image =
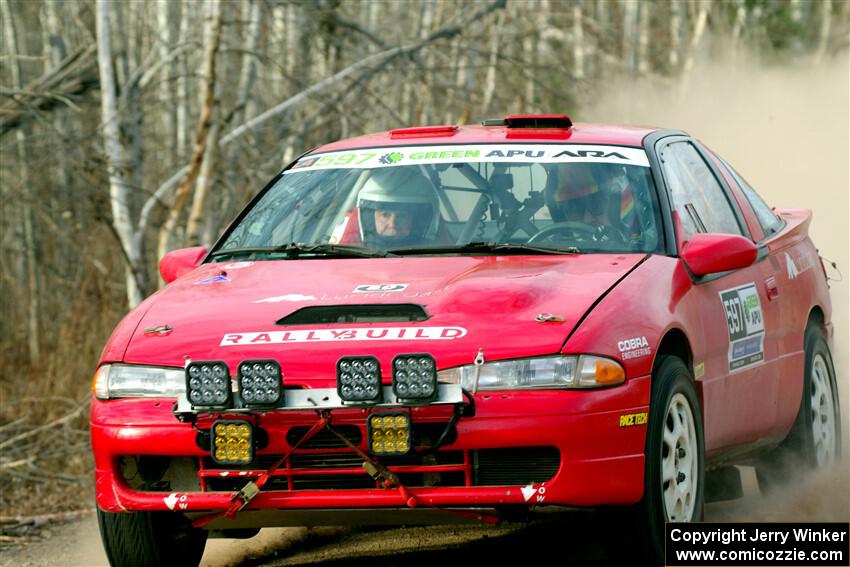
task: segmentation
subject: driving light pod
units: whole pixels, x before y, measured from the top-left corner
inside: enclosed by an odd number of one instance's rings
[[[392,386],[395,396],[400,400],[408,401],[427,402],[435,398],[437,391],[436,385],[437,379],[435,358],[428,354],[397,355],[393,360],[392,379]]]
[[[231,388],[228,366],[222,361],[206,361],[200,362],[194,361],[187,364],[185,369],[187,398],[193,407],[229,407]]]
[[[339,359],[337,363],[337,392],[343,402],[372,403],[377,403],[381,401],[382,394],[380,365],[378,359],[372,356],[351,356]]]
[[[247,464],[253,461],[253,430],[250,422],[238,420],[216,420],[211,429],[211,456],[216,463],[223,464]]]
[[[403,455],[410,451],[412,443],[411,425],[409,415],[405,413],[385,413],[371,414],[368,419],[367,426],[370,452],[375,455]]]
[[[237,369],[237,376],[240,399],[245,406],[252,407],[269,407],[277,405],[281,398],[282,372],[280,366],[275,360],[247,360],[240,363]]]

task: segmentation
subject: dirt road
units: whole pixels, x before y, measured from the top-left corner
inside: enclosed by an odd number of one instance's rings
[[[265,529],[253,538],[245,540],[209,540],[202,563],[203,567],[257,567],[321,565],[361,565],[373,567],[454,564],[468,560],[477,564],[509,564],[516,560],[533,558],[536,564],[549,560],[578,565],[601,567],[609,564],[606,548],[611,543],[602,536],[610,531],[603,517],[593,513],[577,512],[555,522],[506,525],[495,527],[473,525],[402,528],[393,529],[297,528]],[[745,495],[741,500],[706,505],[706,521],[846,521],[848,514],[848,480],[845,466],[831,473],[795,482],[794,487],[769,498],[760,496],[752,469],[742,467]],[[0,566],[56,567],[77,566],[103,567],[108,565],[100,543],[95,516],[91,514],[83,519],[44,531],[38,540],[0,552]]]

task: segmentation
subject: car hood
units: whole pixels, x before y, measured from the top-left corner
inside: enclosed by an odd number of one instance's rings
[[[375,259],[311,259],[205,264],[159,291],[130,340],[124,359],[129,363],[182,366],[186,357],[196,360],[224,360],[234,369],[240,360],[270,358],[280,361],[287,381],[307,385],[332,380],[339,356],[373,354],[387,370],[394,354],[427,351],[435,356],[439,369],[471,363],[482,348],[486,361],[558,353],[572,330],[596,301],[646,257],[642,254],[624,255],[488,256],[415,257]],[[277,321],[307,306],[385,305],[389,304],[421,305],[427,315],[425,320],[406,322],[371,321],[282,325]],[[551,321],[539,321],[547,313]]]

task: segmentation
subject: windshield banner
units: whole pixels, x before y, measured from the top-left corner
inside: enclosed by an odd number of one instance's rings
[[[556,144],[489,144],[481,145],[406,146],[381,148],[358,149],[307,155],[284,173],[289,174],[307,170],[326,169],[364,169],[423,164],[442,164],[484,162],[557,164],[575,162],[612,163],[650,167],[645,152],[642,148],[600,145]]]

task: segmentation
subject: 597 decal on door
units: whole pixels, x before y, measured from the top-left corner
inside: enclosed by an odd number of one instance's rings
[[[730,371],[736,370],[762,362],[764,358],[764,325],[763,314],[757,290],[754,283],[719,292],[726,316],[729,335],[728,362]]]

